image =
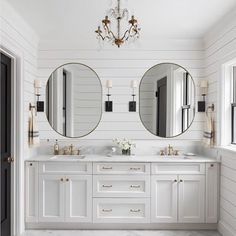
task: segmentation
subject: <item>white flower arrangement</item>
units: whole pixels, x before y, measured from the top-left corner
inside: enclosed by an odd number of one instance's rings
[[[116,138],[112,140],[114,141],[112,142],[115,142],[118,146],[120,148],[123,150],[129,150],[133,147],[136,147],[136,145],[131,141],[125,138],[121,139]]]

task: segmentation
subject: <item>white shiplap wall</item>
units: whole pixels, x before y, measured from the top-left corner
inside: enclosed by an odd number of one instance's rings
[[[202,47],[201,41],[174,40],[172,41],[157,41],[153,44],[146,44],[141,41],[141,44],[146,45],[144,49],[140,44],[135,48],[125,48],[117,49],[113,47],[100,50],[96,49],[85,49],[89,46],[82,47],[78,45],[69,43],[53,43],[45,42],[40,44],[38,62],[38,78],[46,83],[47,79],[52,71],[57,67],[65,63],[72,62],[78,62],[86,64],[95,70],[100,78],[103,85],[103,101],[105,101],[107,92],[105,86],[106,80],[113,80],[113,87],[111,90],[112,98],[114,105],[114,112],[110,113],[103,112],[102,118],[100,123],[96,130],[82,139],[88,140],[110,140],[116,137],[125,137],[138,140],[161,140],[151,134],[145,129],[140,121],[139,113],[128,112],[128,102],[132,99],[131,94],[130,81],[134,79],[140,81],[145,72],[155,64],[163,62],[171,62],[179,64],[187,69],[192,75],[196,83],[204,77],[204,70],[203,63],[204,51]],[[202,128],[204,119],[203,114],[197,113],[194,122],[189,131],[173,140],[201,140],[202,136]],[[39,121],[40,135],[41,139],[64,139],[52,130],[47,121],[44,114],[39,114]]]
[[[236,58],[236,10],[234,10],[217,24],[206,36],[204,40],[205,44],[205,72],[206,78],[209,82],[209,89],[207,99],[209,105],[213,103],[215,104],[215,113],[214,111],[216,138],[215,143],[220,146],[220,122],[219,124],[220,118],[220,95],[222,91],[221,79],[222,77],[222,65]]]
[[[229,61],[236,58],[236,10],[234,10],[226,17],[219,22],[205,38],[206,53],[205,57],[206,77],[209,82],[209,88],[208,103],[214,103],[216,108],[214,113],[216,124],[215,123],[216,133],[216,144],[220,145],[221,138],[220,125],[221,113],[220,96],[223,87],[221,83],[222,79],[222,65]],[[223,236],[236,236],[236,152],[221,150],[220,155],[222,159],[221,177],[220,198],[220,214],[219,229]]]
[[[221,177],[220,200],[220,214],[219,229],[223,236],[235,236],[236,234],[236,156],[235,152],[229,151],[221,151],[222,164],[221,165]]]
[[[24,89],[24,101],[25,107],[24,125],[24,139],[25,155],[27,155],[28,149],[28,135],[27,131],[28,127],[28,118],[29,110],[28,112],[29,102],[34,102],[33,89],[33,82],[36,77],[37,73],[37,56],[38,44],[39,40],[36,34],[28,25],[15,11],[6,1],[2,0],[0,4],[0,45],[6,49],[20,58],[22,66],[21,71],[24,83],[23,85]]]

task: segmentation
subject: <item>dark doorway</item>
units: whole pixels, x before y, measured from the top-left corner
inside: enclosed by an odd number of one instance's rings
[[[12,160],[11,155],[11,60],[12,59],[1,53],[0,52],[1,70],[0,85],[1,93],[0,100],[1,108],[0,106],[1,112],[1,125],[0,129],[1,137],[1,147],[0,145],[1,153],[1,236],[10,236],[11,232],[10,233],[11,225],[11,164]]]
[[[166,122],[167,98],[167,77],[165,77],[157,81],[157,132],[157,136],[166,137]]]
[[[63,72],[63,135],[66,136],[67,136],[67,118],[66,113],[67,115],[67,73],[64,69]]]
[[[190,113],[190,108],[191,108],[189,100],[189,89],[190,91],[189,84],[189,74],[187,73],[183,73],[183,98],[182,115],[182,132],[183,132],[188,129],[188,128],[190,125],[190,117],[189,119]]]

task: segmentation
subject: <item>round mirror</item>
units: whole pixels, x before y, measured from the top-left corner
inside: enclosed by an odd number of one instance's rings
[[[186,131],[190,127],[195,115],[195,86],[192,77],[186,69],[178,65],[170,63],[163,63],[155,66],[148,70],[144,75],[140,83],[140,90],[139,103],[140,107],[139,112],[141,120],[146,129],[156,136],[165,137],[174,137],[179,135]]]
[[[85,65],[77,63],[70,63],[59,67],[49,77],[46,87],[46,115],[49,122],[53,129],[60,134],[67,137],[81,137],[89,134],[97,127],[100,121],[102,113],[102,86],[98,75],[89,67]]]

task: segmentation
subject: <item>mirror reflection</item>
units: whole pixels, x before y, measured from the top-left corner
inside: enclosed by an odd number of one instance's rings
[[[146,129],[156,136],[165,137],[173,137],[181,134],[189,128],[194,118],[195,112],[195,87],[194,82],[190,74],[182,67],[178,65],[169,63],[162,63],[164,64],[159,64],[153,67],[146,72],[143,77],[140,84],[140,107],[139,111],[141,120]]]
[[[48,80],[46,88],[46,115],[49,122],[53,129],[60,134],[67,137],[81,137],[86,135],[93,131],[96,128],[100,121],[102,112],[102,88],[100,80],[97,75],[92,69],[85,65],[77,63],[70,63],[57,68],[51,75]]]

